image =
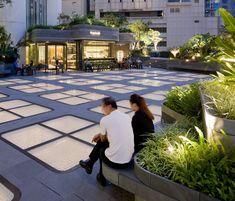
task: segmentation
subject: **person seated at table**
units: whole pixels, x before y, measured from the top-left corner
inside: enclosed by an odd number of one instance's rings
[[[134,134],[135,152],[136,153],[140,151],[144,146],[144,142],[150,137],[151,133],[154,133],[154,126],[153,122],[154,118],[153,114],[152,114],[147,105],[144,98],[141,96],[137,94],[134,94],[130,96],[130,104],[132,111],[136,112],[132,118],[132,126]]]
[[[131,118],[126,114],[121,112],[117,109],[117,105],[115,100],[111,97],[107,97],[102,99],[102,106],[101,104],[102,111],[105,116],[101,119],[100,124],[100,132],[93,137],[92,142],[97,142],[89,156],[89,159],[80,161],[80,166],[85,169],[88,174],[92,173],[93,166],[98,159],[100,159],[100,170],[98,175],[97,173],[97,180],[102,186],[106,186],[106,179],[102,172],[102,161],[110,167],[119,169],[120,168],[124,168],[130,165],[131,160],[134,152],[134,136],[131,124]]]
[[[89,72],[93,72],[92,65],[91,63],[87,58],[84,63],[85,69],[86,72],[91,71]]]
[[[19,71],[21,76],[22,75],[24,74],[23,64],[21,67],[19,64],[19,60],[17,59],[13,64],[15,75],[19,74],[18,73]]]
[[[138,69],[143,69],[143,64],[142,60],[138,57],[136,60],[136,65]]]

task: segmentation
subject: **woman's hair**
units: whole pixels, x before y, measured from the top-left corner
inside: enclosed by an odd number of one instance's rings
[[[130,99],[130,103],[132,103],[133,105],[133,103],[137,104],[137,105],[140,109],[141,110],[146,114],[148,118],[153,120],[154,118],[153,114],[151,112],[148,107],[144,98],[137,94],[132,94],[134,95],[131,95]]]
[[[107,106],[107,105],[111,105],[113,109],[114,108],[117,109],[117,105],[115,100],[111,97],[106,97],[102,99],[102,104],[103,104]]]

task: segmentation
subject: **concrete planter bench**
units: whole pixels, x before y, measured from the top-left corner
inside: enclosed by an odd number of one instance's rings
[[[134,171],[137,178],[143,183],[147,186],[155,191],[164,195],[167,196],[168,200],[173,199],[171,200],[190,201],[219,201],[219,200],[208,196],[205,194],[189,188],[181,184],[179,184],[168,179],[167,178],[156,175],[141,167],[137,162],[135,156],[134,165]]]
[[[147,186],[138,179],[136,177],[133,170],[133,165],[130,167],[126,169],[114,169],[109,167],[105,164],[103,163],[102,165],[104,177],[108,180],[113,184],[122,188],[131,193],[135,195],[135,201],[179,201],[174,199],[170,198],[166,195],[154,190],[151,188]]]
[[[230,120],[225,118],[221,118],[216,116],[214,111],[206,106],[207,102],[211,101],[204,95],[202,88],[201,90],[200,88],[200,95],[202,104],[203,118],[204,123],[207,137],[207,139],[210,139],[212,137],[221,139],[227,146],[227,142],[222,134],[220,134],[220,130],[223,129],[228,135],[229,142],[231,140],[233,146],[235,146],[235,120]]]
[[[176,112],[176,111],[173,110],[168,107],[163,103],[162,106],[162,110],[161,108],[162,114],[161,119],[162,117],[162,122],[167,123],[173,123],[184,118],[184,115],[181,114]]]

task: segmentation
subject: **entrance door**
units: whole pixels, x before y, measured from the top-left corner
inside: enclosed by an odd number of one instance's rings
[[[65,51],[66,49],[64,45],[48,45],[48,65],[50,69],[50,67],[54,68],[55,66],[56,60],[58,60],[60,64],[64,65],[64,68],[66,64],[65,60],[66,62]]]

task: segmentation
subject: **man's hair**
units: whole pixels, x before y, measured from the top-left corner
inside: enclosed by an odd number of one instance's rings
[[[102,99],[102,104],[107,105],[105,106],[110,105],[111,105],[113,109],[114,108],[117,109],[117,104],[115,100],[111,97],[106,97]]]

